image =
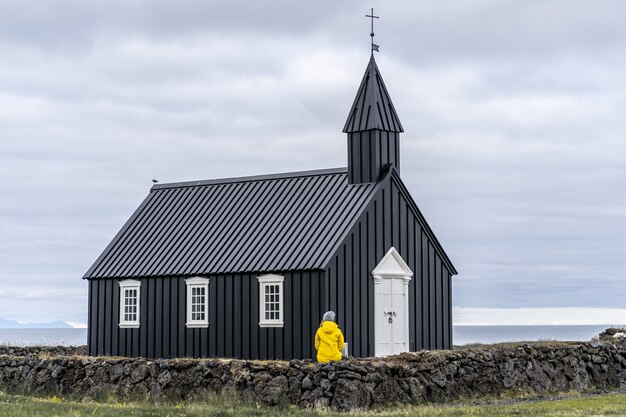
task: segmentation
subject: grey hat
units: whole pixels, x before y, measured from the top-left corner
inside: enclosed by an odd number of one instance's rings
[[[326,311],[328,312],[324,313],[322,321],[335,321],[335,313],[332,311]]]

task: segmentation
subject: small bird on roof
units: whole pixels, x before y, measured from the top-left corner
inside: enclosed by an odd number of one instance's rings
[[[154,184],[158,183],[158,180],[156,179],[152,179],[152,181]]]

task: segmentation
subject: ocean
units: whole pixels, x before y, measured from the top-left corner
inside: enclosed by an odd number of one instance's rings
[[[490,343],[524,341],[554,340],[563,341],[587,341],[608,327],[615,327],[611,325],[570,325],[566,326],[552,325],[544,326],[453,326],[453,340],[455,345],[461,345],[477,343]],[[87,329],[0,329],[0,345],[30,346],[35,345],[63,345],[68,346],[85,345],[87,340]]]
[[[488,343],[531,341],[587,341],[607,328],[612,327],[624,327],[613,325],[534,325],[530,326],[453,326],[453,341],[454,345],[463,345],[477,343]]]

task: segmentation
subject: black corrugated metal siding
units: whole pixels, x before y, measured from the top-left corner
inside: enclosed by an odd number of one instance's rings
[[[90,298],[88,348],[90,355],[135,356],[158,358],[183,357],[230,357],[248,359],[274,359],[315,358],[314,335],[325,309],[323,271],[278,273],[285,276],[284,285],[284,328],[259,328],[258,274],[210,275],[208,307],[209,328],[186,328],[186,285],[183,278],[142,278],[140,309],[140,328],[130,329],[119,329],[119,279],[101,279],[89,280],[89,290]]]
[[[385,166],[392,163],[399,172],[400,155],[399,148],[399,133],[376,130],[369,130],[367,131],[357,132],[348,134],[348,164],[349,168],[348,175],[350,184],[357,184],[378,181],[384,173]]]
[[[86,274],[84,278],[108,278],[162,276],[181,276],[252,272],[272,270],[302,270],[323,269],[327,260],[372,197],[375,184],[370,183],[348,186],[347,169],[337,169],[276,175],[155,186],[146,199]]]
[[[336,255],[331,258],[327,271],[328,302],[330,309],[336,311],[339,326],[343,330],[353,355],[363,357],[374,356],[374,290],[371,272],[390,248],[394,246],[415,274],[409,285],[409,334],[411,350],[428,349],[444,349],[452,347],[451,285],[451,275],[456,272],[426,223],[412,201],[398,176],[392,173],[372,201],[341,245]]]

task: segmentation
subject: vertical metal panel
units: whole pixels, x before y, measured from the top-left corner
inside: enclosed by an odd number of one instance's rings
[[[146,320],[147,336],[147,357],[155,357],[155,335],[156,319],[155,321],[156,309],[161,306],[155,307],[155,303],[156,299],[155,294],[155,280],[149,279],[144,281],[142,286],[146,286],[147,300],[146,306],[147,310]]]
[[[89,355],[97,355],[97,289],[94,287],[97,285],[97,281],[93,280],[89,280],[88,291],[88,351]]]
[[[302,328],[303,332],[302,336],[303,346],[303,357],[311,357],[311,352],[312,346],[308,342],[310,339],[309,335],[312,331],[311,320],[311,299],[310,294],[311,282],[310,284],[311,277],[309,272],[303,271],[301,275],[302,277],[302,303],[301,307],[302,321]]]
[[[201,351],[202,333],[202,329],[200,328],[194,328],[192,329],[193,347],[192,352],[192,357],[200,357],[202,353]]]
[[[290,274],[290,279],[286,279],[284,283],[284,299],[283,297],[285,311],[284,314],[284,320],[287,324],[287,315],[289,311],[292,316],[298,302],[299,301],[295,298],[294,289],[294,274]],[[283,334],[283,346],[284,344],[283,356],[285,359],[294,357],[294,344],[299,342],[295,340],[294,333],[294,326],[286,325]]]
[[[130,348],[130,339],[127,339],[127,334],[126,329],[119,328],[120,315],[120,311],[119,280],[113,280],[113,292],[112,294],[113,300],[112,300],[114,316],[112,327],[114,332],[117,336],[118,342],[118,350],[113,354],[116,356],[130,356],[131,353]]]
[[[414,308],[415,310],[414,315],[416,319],[415,335],[416,349],[419,350],[424,348],[423,327],[424,329],[423,316],[423,301],[422,292],[423,288],[422,265],[422,231],[416,219],[414,219],[415,258],[413,272],[415,273],[412,281],[414,285],[415,301]]]
[[[111,280],[111,297],[108,299],[111,306],[111,327],[112,331],[111,338],[111,356],[119,356],[119,325],[118,327],[119,319],[119,297],[115,297],[115,291],[119,292],[119,285],[117,280]]]
[[[255,275],[254,277],[250,280],[251,308],[251,313],[252,317],[250,330],[252,335],[251,338],[251,353],[250,357],[253,359],[260,359],[260,341],[259,328],[258,324],[260,320],[258,303],[259,297],[259,286]]]
[[[354,346],[354,324],[352,312],[352,306],[354,299],[353,288],[353,253],[354,235],[351,234],[346,245],[344,262],[345,274],[344,278],[345,282],[345,297],[344,301],[345,305],[343,310],[345,327],[344,330],[346,342]]]
[[[380,175],[383,171],[385,164],[382,153],[383,143],[383,133],[379,131],[370,131],[370,139],[372,143],[373,150],[373,154],[372,158],[375,166],[376,172]]]
[[[388,162],[394,164],[399,172],[399,137],[397,133],[388,133],[388,139],[387,143],[389,144],[389,158]]]
[[[435,294],[436,314],[435,318],[436,330],[436,338],[437,342],[436,345],[437,349],[442,349],[444,344],[443,339],[444,328],[445,324],[443,320],[443,311],[444,307],[443,294],[443,289],[441,275],[441,261],[438,255],[435,252],[435,271],[434,278],[436,283],[435,288]]]
[[[112,347],[112,333],[111,329],[112,325],[112,303],[106,302],[104,306],[105,315],[104,319],[105,323],[104,338],[104,348],[103,350],[105,355],[111,355]],[[111,295],[112,289],[112,281],[107,279],[104,283],[105,299],[107,301],[112,299]]]
[[[367,278],[376,266],[377,253],[376,232],[377,234],[376,215],[376,206],[377,202],[375,199],[368,212],[366,212],[366,220],[368,225],[367,230],[367,265]],[[374,356],[374,347],[373,343],[374,339],[374,309],[370,301],[374,299],[374,285],[371,279],[367,279],[367,298],[366,308],[367,314],[365,315],[367,318],[367,345],[364,347],[366,356]]]
[[[410,349],[415,352],[416,348],[416,329],[418,328],[419,316],[417,313],[419,308],[416,304],[416,300],[415,289],[419,286],[415,284],[418,280],[414,268],[410,269],[415,273],[409,284],[409,292],[408,296],[409,308],[409,333]],[[406,245],[407,257],[406,259],[409,266],[416,264],[415,259],[416,250],[415,247],[415,223],[412,218],[409,218],[407,209],[405,210],[403,216],[404,222],[406,229]]]
[[[449,306],[450,305],[449,292],[448,272],[444,264],[442,262],[441,274],[440,278],[442,282],[442,292],[441,296],[443,312],[443,340],[443,349],[450,349],[450,337],[448,329],[450,321]]]
[[[320,287],[321,281],[317,275],[317,274],[312,272],[309,277],[310,307],[310,321],[308,325],[308,329],[309,334],[314,334],[317,330],[317,326],[313,325],[312,323],[321,321],[321,317],[319,315],[319,310],[321,294],[320,293]],[[311,345],[309,357],[312,357],[315,351],[314,347],[314,343],[308,343]]]
[[[200,350],[199,357],[207,357],[211,356],[208,349],[209,343],[208,345],[209,329],[207,328],[201,328],[200,330],[199,328],[200,346]],[[232,355],[233,358],[234,354],[234,353]]]
[[[294,308],[292,312],[294,323],[301,323],[302,321],[301,307],[303,303],[302,296],[302,272],[294,272],[292,275]],[[303,357],[303,346],[297,343],[298,340],[302,340],[303,329],[299,326],[293,327],[294,344],[293,345],[293,357]]]
[[[231,307],[233,318],[233,356],[236,358],[241,358],[242,354],[242,335],[243,331],[242,312],[243,303],[242,300],[242,291],[241,287],[242,279],[241,275],[237,274],[232,277],[233,283],[233,295]]]
[[[392,233],[393,231],[392,222],[395,217],[391,209],[392,201],[390,197],[390,187],[387,187],[381,190],[382,197],[383,219],[383,245],[385,249],[389,248],[392,244]]]
[[[388,136],[381,132],[379,135],[381,143],[381,160],[383,167],[388,161],[389,163],[389,145]]]
[[[359,344],[361,356],[367,356],[368,338],[368,308],[368,288],[371,282],[367,277],[370,273],[371,270],[368,263],[368,249],[369,237],[368,239],[369,225],[368,217],[367,215],[360,228],[359,249],[358,257],[360,265],[360,276],[357,278],[360,286],[359,307],[357,314],[360,319],[360,340]]]
[[[178,303],[177,280],[169,277],[167,279],[167,293],[164,292],[164,299],[168,301],[167,317],[163,319],[168,321],[165,324],[167,330],[167,334],[164,333],[164,339],[167,346],[166,350],[169,358],[176,357],[177,347],[177,323],[176,323]]]
[[[186,356],[187,349],[186,342],[186,325],[185,327],[186,319],[186,284],[183,280],[175,278],[177,282],[177,305],[178,309],[177,316],[174,320],[177,324],[177,357],[181,357]],[[213,286],[209,284],[209,292]],[[209,302],[209,309],[211,306],[211,302]]]
[[[368,275],[362,267],[362,263],[360,259],[362,239],[361,231],[362,227],[362,223],[359,223],[354,235],[354,239],[352,245],[353,249],[352,254],[352,262],[354,270],[352,276],[353,295],[352,310],[350,313],[353,318],[353,324],[354,330],[353,339],[353,343],[358,347],[357,354],[362,356],[362,343],[363,339],[361,322],[367,318],[361,316],[360,311],[363,300],[362,297],[362,285],[366,280],[362,279]]]
[[[428,270],[429,292],[429,337],[430,341],[429,348],[436,348],[436,297],[435,288],[436,284],[435,273],[435,252],[433,246],[428,242]]]
[[[454,340],[452,331],[452,327],[454,323],[452,320],[452,275],[449,271],[448,274],[448,329],[448,340],[450,341],[450,345],[447,347],[451,350],[454,345]]]
[[[165,306],[163,302],[163,289],[164,279],[159,279],[157,280],[151,280],[154,285],[155,296],[154,305],[154,315],[155,319],[154,326],[155,331],[154,338],[154,343],[155,347],[154,354],[155,357],[162,357],[163,351],[163,314]]]
[[[242,279],[241,288],[242,292],[241,301],[241,308],[243,320],[242,323],[243,328],[242,331],[242,350],[241,352],[242,358],[251,358],[251,331],[250,327],[254,325],[251,312],[252,308],[251,287],[255,283],[250,279],[246,279],[244,275]]]
[[[208,303],[208,319],[209,323],[208,334],[208,353],[217,352],[218,338],[218,323],[220,301],[218,302],[220,295],[218,292],[217,280],[219,279],[215,276],[211,276],[208,291],[209,296]]]
[[[259,338],[259,343],[258,354],[259,358],[267,358],[268,356],[268,328],[260,328],[260,326],[258,330]]]
[[[338,296],[338,301],[336,313],[337,313],[337,321],[344,333],[346,329],[346,248],[343,244],[337,255],[338,260],[337,275],[337,284],[338,288],[337,292]],[[343,335],[347,338],[347,333]]]
[[[394,140],[396,153],[395,156],[394,164],[399,174],[400,170],[400,161],[401,163],[400,154],[400,146],[399,133],[392,133]]]
[[[430,283],[428,277],[429,266],[428,253],[428,247],[429,245],[427,237],[422,229],[421,255],[422,265],[421,275],[422,285],[422,329],[423,345],[425,349],[431,348],[429,310],[430,312],[430,300],[429,296],[430,292]]]
[[[130,349],[126,345],[130,343],[128,342],[126,336],[126,329],[119,329],[119,327],[116,322],[115,324],[117,329],[116,333],[118,334],[119,342],[118,340],[119,345],[119,349],[117,353],[115,353],[115,356],[130,356]]]
[[[236,276],[231,276],[227,279],[223,279],[224,285],[224,296],[223,315],[225,319],[223,324],[224,328],[224,348],[223,352],[234,352],[233,340],[234,336],[233,321],[233,307],[234,301],[233,290],[234,284],[233,282]]]
[[[147,322],[148,318],[147,315],[148,309],[147,311],[148,295],[147,280],[142,280],[142,286],[140,292],[140,303],[139,307],[140,315],[140,319],[139,338],[137,346],[138,347],[139,355],[143,357],[147,357],[148,353],[148,331]]]
[[[276,335],[276,328],[270,328],[261,329],[262,332],[264,329],[267,336],[267,352],[266,357],[269,359],[276,359],[275,341]]]
[[[215,277],[217,294],[219,298],[215,301],[218,308],[218,317],[215,325],[217,328],[217,348],[216,355],[219,357],[224,357],[225,353],[226,343],[225,336],[226,338],[226,324],[223,319],[225,315],[224,307],[226,303],[225,300],[226,295],[225,276],[219,275]]]

